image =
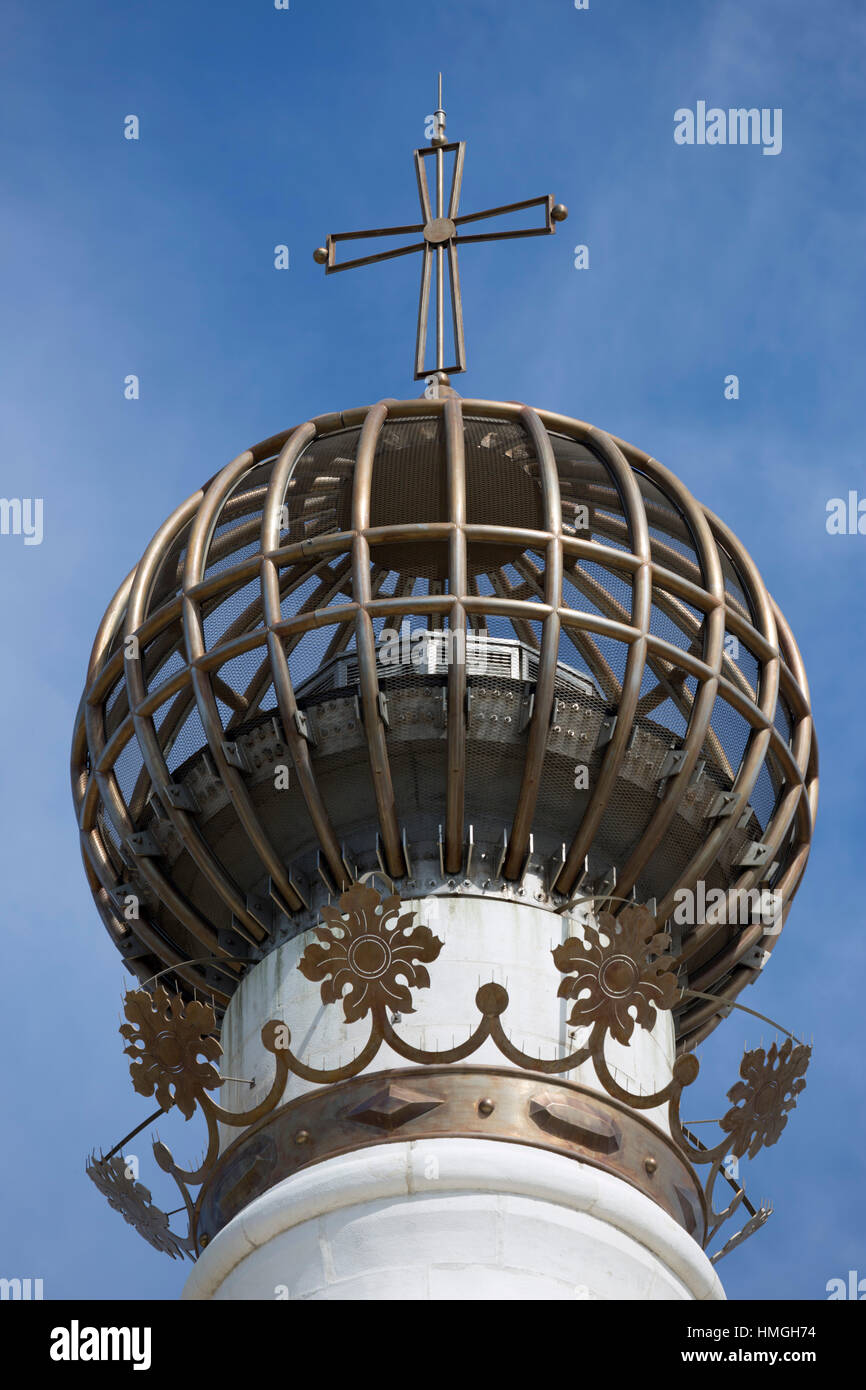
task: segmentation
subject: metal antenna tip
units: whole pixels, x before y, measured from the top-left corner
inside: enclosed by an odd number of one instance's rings
[[[431,144],[435,147],[446,144],[447,140],[445,132],[446,126],[446,115],[442,103],[442,74],[441,71],[438,75],[438,87],[437,108],[434,114],[434,124]]]

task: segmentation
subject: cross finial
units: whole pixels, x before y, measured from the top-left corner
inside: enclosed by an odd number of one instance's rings
[[[465,372],[466,362],[458,263],[458,245],[549,234],[567,217],[567,208],[546,195],[469,214],[458,214],[466,142],[448,143],[445,134],[446,117],[442,102],[442,73],[438,76],[437,108],[434,113],[430,145],[415,150],[414,157],[422,223],[329,235],[325,246],[317,248],[313,255],[329,274],[420,251],[423,255],[416,341],[415,379],[423,378],[433,373]],[[467,234],[459,230],[467,224],[537,206],[545,208],[544,226],[519,230]],[[377,237],[414,235],[420,233],[423,239],[385,252],[336,263],[336,246],[339,242]],[[435,366],[425,365],[427,342],[431,280],[434,261],[436,269],[435,318]],[[445,302],[446,258],[455,362],[445,366]],[[427,176],[427,160],[435,160],[435,195],[432,199]],[[445,194],[445,161],[448,154],[454,155],[447,201]]]

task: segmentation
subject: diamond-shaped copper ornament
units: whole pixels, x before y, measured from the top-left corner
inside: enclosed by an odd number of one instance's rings
[[[619,1147],[619,1137],[610,1121],[600,1116],[591,1114],[585,1107],[555,1099],[544,1093],[530,1100],[529,1115],[541,1129],[562,1138],[599,1152],[612,1153]]]
[[[409,1121],[438,1107],[442,1102],[438,1099],[406,1087],[390,1083],[347,1113],[347,1118],[390,1133]]]

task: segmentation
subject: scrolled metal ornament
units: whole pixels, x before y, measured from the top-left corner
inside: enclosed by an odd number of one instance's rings
[[[444,944],[424,925],[411,926],[416,915],[411,911],[400,914],[401,899],[396,893],[383,901],[375,888],[357,882],[341,896],[339,909],[324,905],[320,912],[327,925],[314,929],[319,942],[307,946],[297,968],[312,982],[321,982],[321,998],[326,1005],[342,999],[346,1022],[357,1021],[372,1010],[388,1008],[400,1013],[414,1012],[411,988],[428,988],[431,976],[422,963],[436,960]]]
[[[135,1090],[145,1096],[154,1096],[165,1112],[175,1105],[188,1120],[194,1112],[197,1099],[205,1090],[214,1089],[221,1084],[220,1075],[212,1064],[222,1055],[222,1048],[213,1033],[217,1024],[212,1005],[195,1000],[186,1004],[180,994],[171,995],[160,985],[151,993],[144,989],[127,992],[124,1001],[124,1012],[128,1022],[120,1027],[120,1034],[129,1041],[123,1052],[131,1057],[130,1074]]]
[[[602,1022],[615,1040],[627,1046],[636,1022],[648,1029],[654,1026],[657,1008],[669,1010],[676,1001],[676,976],[670,969],[675,963],[670,956],[658,954],[670,946],[670,936],[659,931],[654,918],[644,906],[628,906],[616,917],[607,912],[600,914],[598,929],[584,928],[591,938],[586,944],[578,937],[571,937],[553,950],[554,964],[567,977],[559,984],[558,997],[575,1000],[568,1022],[576,1026]]]
[[[736,1156],[754,1158],[762,1147],[769,1147],[777,1142],[787,1124],[788,1114],[795,1106],[797,1097],[805,1088],[805,1075],[811,1056],[811,1048],[805,1044],[796,1045],[789,1036],[779,1049],[775,1041],[767,1053],[762,1047],[745,1053],[740,1066],[740,1080],[726,1093],[734,1105],[720,1121],[721,1127],[730,1137],[730,1151]]]
[[[703,1190],[710,1218],[705,1245],[709,1245],[720,1228],[743,1204],[751,1216],[740,1232],[729,1240],[713,1259],[719,1259],[752,1234],[769,1218],[772,1207],[757,1210],[746,1200],[744,1187],[725,1173],[725,1159],[754,1158],[762,1147],[769,1147],[777,1141],[787,1124],[788,1115],[805,1088],[805,1075],[811,1056],[811,1047],[789,1035],[780,1048],[774,1041],[768,1052],[761,1048],[745,1051],[740,1068],[740,1079],[727,1091],[727,1098],[735,1104],[718,1123],[724,1137],[711,1148],[701,1144],[679,1119],[679,1096],[670,1104],[671,1133],[693,1164],[710,1166]],[[732,1200],[720,1211],[716,1211],[713,1196],[716,1183],[723,1174],[735,1191]]]
[[[178,1235],[170,1229],[168,1215],[153,1204],[150,1190],[129,1175],[125,1158],[119,1155],[105,1159],[92,1153],[84,1170],[107,1199],[110,1206],[121,1214],[154,1249],[169,1255],[172,1259],[181,1258],[190,1253],[188,1239]]]
[[[670,941],[647,908],[630,902],[616,916],[606,911],[552,951],[553,963],[563,976],[557,995],[574,1001],[569,1023],[589,1029],[587,1038],[567,1056],[534,1057],[511,1040],[504,1018],[511,1002],[507,988],[492,980],[480,985],[474,998],[480,1017],[466,1039],[448,1049],[425,1049],[402,1037],[390,1015],[414,1013],[412,990],[431,986],[426,964],[437,960],[445,944],[391,893],[384,897],[368,882],[353,882],[334,907],[323,907],[315,940],[304,949],[296,969],[320,987],[325,1006],[342,1005],[347,1023],[369,1019],[368,1039],[349,1061],[334,1067],[314,1067],[292,1052],[290,1028],[275,1018],[262,1027],[262,1045],[274,1057],[274,1075],[266,1096],[245,1113],[225,1110],[207,1092],[224,1082],[211,1064],[221,1053],[212,1006],[169,996],[164,989],[131,991],[125,999],[127,1051],[134,1058],[129,1070],[139,1093],[156,1096],[164,1111],[176,1103],[188,1117],[197,1104],[204,1116],[209,1138],[204,1156],[194,1169],[180,1168],[163,1142],[154,1143],[155,1162],[176,1182],[189,1218],[189,1252],[197,1253],[202,1197],[223,1167],[218,1126],[224,1125],[249,1134],[281,1107],[290,1074],[317,1087],[344,1086],[368,1071],[383,1045],[416,1067],[439,1068],[466,1061],[489,1041],[520,1072],[563,1078],[589,1060],[602,1090],[617,1104],[636,1113],[666,1106],[671,1139],[686,1161],[709,1170],[701,1191],[706,1210],[704,1248],[742,1205],[751,1219],[713,1258],[719,1259],[764,1223],[770,1210],[755,1212],[742,1187],[724,1171],[727,1154],[754,1156],[761,1146],[776,1142],[802,1089],[811,1049],[791,1038],[782,1047],[745,1053],[739,1080],[727,1093],[734,1106],[720,1123],[724,1135],[714,1147],[703,1146],[680,1120],[681,1093],[697,1079],[700,1064],[692,1051],[677,1057],[667,1084],[652,1094],[635,1094],[619,1085],[604,1055],[608,1037],[627,1045],[636,1027],[653,1029],[660,1011],[671,1010],[689,991],[679,990],[668,950]],[[126,1181],[122,1166],[106,1161],[104,1171],[93,1176],[150,1241],[179,1241],[149,1206],[149,1194]],[[720,1175],[728,1180],[734,1195],[721,1212],[714,1208],[713,1192]],[[303,1161],[315,1162],[323,1140],[318,1139]]]

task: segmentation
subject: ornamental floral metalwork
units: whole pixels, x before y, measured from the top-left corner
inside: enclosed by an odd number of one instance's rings
[[[108,1201],[110,1206],[121,1214],[153,1248],[168,1255],[173,1259],[184,1256],[188,1251],[188,1241],[170,1230],[168,1215],[153,1204],[150,1191],[131,1176],[125,1159],[120,1154],[105,1159],[92,1153],[86,1165],[86,1172]]]
[[[655,919],[646,908],[635,905],[626,907],[617,918],[607,911],[599,916],[599,930],[590,932],[588,942],[572,936],[553,950],[554,964],[567,978],[560,983],[558,996],[576,1001],[568,1019],[573,1026],[603,1023],[614,1039],[628,1045],[636,1022],[649,1030],[655,1025],[657,1008],[669,1010],[676,1000],[676,976],[671,971],[674,959],[661,953],[671,944],[669,935],[658,931]]]
[[[740,1080],[728,1091],[728,1099],[736,1103],[720,1121],[722,1129],[731,1136],[730,1151],[736,1156],[753,1158],[762,1147],[768,1147],[777,1142],[787,1124],[788,1112],[795,1107],[797,1097],[805,1088],[805,1076],[812,1049],[804,1044],[794,1045],[794,1040],[788,1037],[779,1049],[774,1041],[768,1052],[761,1048],[746,1052],[740,1066]]]
[[[299,969],[312,982],[322,981],[321,996],[325,1005],[342,1000],[346,1022],[356,1021],[371,1011],[387,1007],[396,1012],[414,1012],[410,987],[427,988],[430,984],[430,974],[422,963],[436,960],[444,944],[424,925],[414,925],[415,912],[400,913],[401,898],[394,894],[383,901],[375,888],[357,883],[341,896],[339,910],[326,905],[320,911],[327,925],[315,929],[319,942],[308,945],[299,963]]]
[[[742,1206],[748,1218],[742,1229],[712,1257],[716,1261],[761,1226],[772,1208],[754,1208],[726,1162],[777,1141],[804,1086],[811,1049],[789,1035],[784,1045],[745,1053],[739,1079],[727,1094],[734,1106],[719,1123],[722,1136],[714,1146],[706,1146],[680,1120],[681,1096],[699,1075],[699,1062],[693,1052],[684,1052],[675,1060],[669,1082],[652,1095],[636,1094],[620,1086],[605,1058],[606,1038],[628,1043],[635,1026],[651,1030],[659,1014],[700,993],[677,987],[670,957],[663,954],[670,941],[647,909],[630,902],[616,916],[607,911],[552,951],[555,966],[565,975],[558,996],[574,1000],[570,1023],[589,1025],[588,1038],[566,1056],[533,1056],[512,1042],[504,1020],[510,1001],[506,987],[490,980],[479,987],[474,998],[480,1017],[466,1040],[446,1049],[430,1050],[414,1045],[397,1031],[390,1011],[412,1012],[412,988],[428,988],[431,979],[424,963],[436,960],[444,946],[392,892],[385,898],[363,881],[343,893],[338,908],[323,909],[324,922],[300,958],[298,970],[321,986],[326,1007],[341,1003],[348,1023],[369,1017],[369,1036],[351,1059],[333,1068],[312,1066],[292,1051],[290,1026],[272,1019],[261,1030],[262,1045],[275,1061],[269,1093],[248,1112],[234,1112],[219,1106],[207,1092],[224,1082],[210,1065],[220,1054],[210,1006],[173,999],[161,989],[132,991],[125,1000],[128,1023],[120,1029],[135,1060],[130,1069],[137,1091],[156,1095],[163,1110],[176,1102],[186,1115],[197,1103],[209,1131],[206,1153],[195,1169],[181,1169],[164,1143],[154,1143],[155,1162],[177,1182],[189,1220],[188,1250],[197,1253],[207,1241],[197,1226],[205,1186],[221,1161],[220,1126],[247,1131],[280,1106],[290,1074],[319,1088],[349,1081],[368,1069],[383,1046],[412,1064],[431,1067],[464,1061],[490,1041],[514,1067],[537,1075],[564,1078],[589,1061],[606,1095],[635,1112],[666,1108],[670,1136],[688,1161],[708,1170],[702,1198],[707,1216],[703,1245],[707,1248],[724,1222]],[[87,1170],[110,1201],[151,1243],[171,1254],[185,1242],[167,1231],[167,1218],[151,1205],[148,1191],[128,1179],[119,1160],[91,1161]],[[721,1178],[734,1192],[721,1212],[714,1208],[714,1187]],[[295,1140],[307,1153],[308,1132],[300,1128]],[[722,999],[718,1008],[744,1007]]]
[[[134,1089],[144,1096],[154,1096],[162,1109],[168,1111],[174,1103],[187,1119],[191,1118],[200,1094],[221,1084],[219,1073],[211,1064],[221,1056],[222,1048],[213,1034],[216,1026],[215,1014],[211,1005],[195,1000],[187,1004],[179,994],[171,995],[159,985],[152,994],[145,989],[129,992],[124,1000],[124,1012],[128,1022],[120,1027],[121,1035],[130,1041],[123,1051],[134,1059],[129,1066]]]

